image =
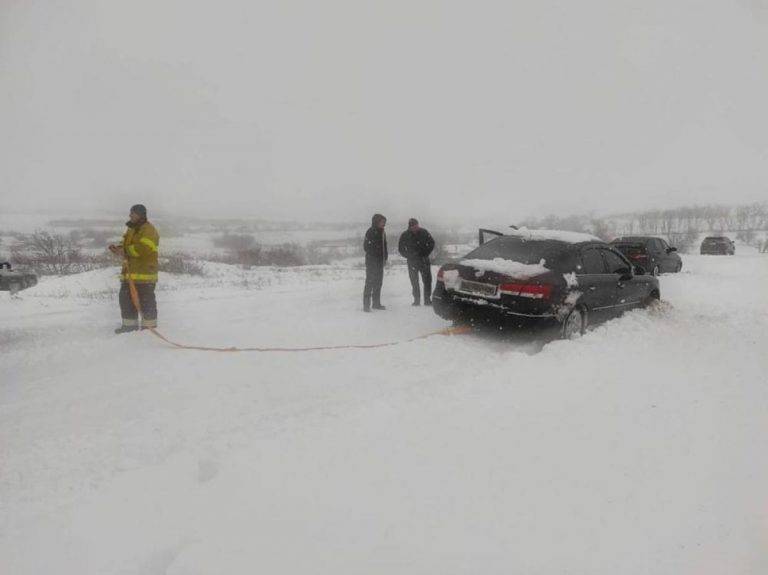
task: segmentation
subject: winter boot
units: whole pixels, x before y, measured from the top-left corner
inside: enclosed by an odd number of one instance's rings
[[[120,334],[132,332],[140,330],[138,326],[129,326],[123,325],[113,331],[116,334]]]
[[[424,305],[427,306],[431,306],[432,304],[431,298],[429,296],[425,296],[424,301]]]

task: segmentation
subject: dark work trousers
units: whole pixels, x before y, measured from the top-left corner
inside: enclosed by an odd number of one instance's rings
[[[424,286],[424,301],[429,302],[431,297],[432,281],[431,265],[428,258],[414,258],[407,261],[409,277],[412,287],[412,291],[414,302],[420,302],[420,292],[419,275],[420,273]]]
[[[364,309],[370,309],[372,299],[373,306],[381,306],[381,291],[383,282],[384,268],[384,260],[366,257],[366,275],[363,299]]]
[[[135,283],[139,298],[142,314],[142,327],[157,327],[157,308],[155,294],[155,283]],[[122,325],[129,327],[139,326],[138,313],[134,306],[130,296],[129,282],[121,282],[121,286],[119,294],[119,300],[122,318]]]

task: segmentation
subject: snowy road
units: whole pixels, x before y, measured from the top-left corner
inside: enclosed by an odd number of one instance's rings
[[[12,574],[415,573],[764,574],[768,565],[768,257],[752,254],[731,257],[686,256],[683,274],[661,277],[662,298],[671,304],[655,312],[637,311],[595,329],[578,341],[536,345],[468,336],[432,338],[391,348],[293,354],[221,354],[171,350],[147,333],[112,337],[117,305],[107,297],[113,279],[104,272],[45,282],[14,300],[0,293],[0,572]],[[318,269],[276,273],[254,287],[253,278],[207,286],[178,280],[159,295],[162,331],[172,339],[198,345],[287,346],[381,342],[409,338],[447,325],[426,308],[411,309],[407,275],[393,269],[385,280],[386,313],[360,314],[361,271]]]

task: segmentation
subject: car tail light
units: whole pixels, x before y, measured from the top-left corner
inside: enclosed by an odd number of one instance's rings
[[[630,256],[630,259],[635,260],[646,260],[648,259],[648,255],[646,254],[634,254]]]
[[[437,272],[436,281],[441,282],[445,281],[444,280],[444,271],[441,267]]]
[[[507,283],[499,285],[499,292],[504,294],[536,299],[550,299],[553,287],[554,286],[547,284],[508,283]]]

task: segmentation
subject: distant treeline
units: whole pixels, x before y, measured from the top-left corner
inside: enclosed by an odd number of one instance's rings
[[[591,233],[607,241],[620,236],[635,235],[659,235],[667,237],[671,243],[684,251],[692,248],[702,233],[720,234],[725,233],[734,234],[738,240],[759,248],[765,248],[765,232],[768,232],[768,203],[754,203],[740,206],[707,205],[651,210],[600,217],[589,215],[577,215],[564,217],[548,216],[542,218],[525,220],[522,224],[532,228],[558,229]]]

